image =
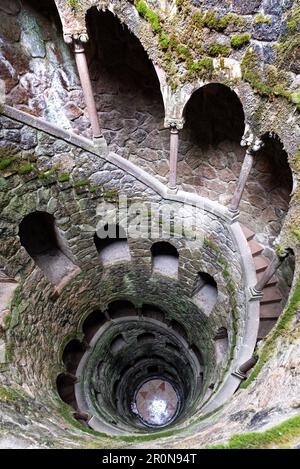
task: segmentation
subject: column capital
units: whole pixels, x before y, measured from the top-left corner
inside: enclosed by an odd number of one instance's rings
[[[248,147],[247,150],[250,154],[253,154],[260,150],[264,145],[264,143],[260,137],[259,137],[253,132],[248,124],[246,124],[244,134],[242,137],[240,144],[243,147]]]
[[[64,40],[67,44],[71,44],[74,42],[82,43],[83,44],[88,42],[89,41],[89,37],[86,30],[82,30],[77,32],[67,33],[64,34]]]
[[[184,125],[184,119],[182,118],[172,118],[166,117],[164,123],[165,128],[169,128],[173,129],[182,130]]]
[[[247,151],[252,155],[254,155],[264,147],[264,142],[259,138],[255,138],[255,141],[248,147]]]

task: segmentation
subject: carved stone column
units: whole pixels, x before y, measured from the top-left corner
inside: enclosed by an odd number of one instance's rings
[[[170,169],[169,174],[169,179],[168,186],[170,190],[175,191],[177,190],[177,166],[178,156],[179,136],[179,132],[183,127],[183,119],[166,119],[165,126],[170,128],[170,150],[169,165]]]
[[[286,259],[290,252],[287,250],[284,254],[279,257],[275,256],[268,266],[261,278],[252,290],[253,295],[256,296],[262,295],[262,291],[269,281],[275,274],[277,270],[285,259]]]
[[[247,378],[247,372],[256,365],[258,358],[253,356],[249,359],[249,360],[242,364],[236,371],[232,373],[232,375],[238,377],[238,378],[243,380]]]
[[[234,214],[238,214],[239,210],[239,207],[248,178],[254,163],[255,153],[261,149],[264,142],[258,141],[255,145],[247,149],[239,177],[231,203],[229,210]]]
[[[94,138],[96,139],[102,137],[102,133],[100,125],[93,92],[88,67],[85,51],[82,43],[79,39],[73,41],[74,45],[74,50],[76,63],[82,88],[88,112]]]

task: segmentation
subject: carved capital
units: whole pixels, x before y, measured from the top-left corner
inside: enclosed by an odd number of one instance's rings
[[[184,125],[184,119],[182,118],[180,119],[176,118],[172,118],[166,117],[164,122],[164,126],[167,128],[174,128],[172,129],[182,130]]]
[[[69,33],[65,33],[64,36],[64,40],[67,44],[71,44],[75,41],[79,43],[86,43],[89,41],[89,37],[86,30],[81,31]]]
[[[257,152],[264,146],[264,142],[258,137],[253,133],[248,124],[246,124],[245,129],[245,131],[240,143],[242,147],[248,147],[248,152],[252,154],[256,153]]]

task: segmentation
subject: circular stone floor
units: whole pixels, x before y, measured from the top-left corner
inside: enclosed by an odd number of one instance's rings
[[[179,403],[179,398],[175,389],[168,381],[161,379],[151,379],[143,384],[138,390],[135,397],[135,402],[133,405],[134,412],[140,417],[145,424],[152,426],[163,426],[169,423],[173,420],[177,413],[180,402]]]

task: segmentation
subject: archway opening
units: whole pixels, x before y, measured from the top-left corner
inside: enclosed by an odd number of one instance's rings
[[[179,255],[177,249],[171,244],[167,242],[157,242],[152,245],[151,249],[152,259],[152,272],[156,273],[177,279],[178,277],[179,259]]]
[[[187,104],[185,110],[186,127],[189,131],[191,141],[204,148],[211,144],[215,146],[224,141],[230,141],[240,143],[245,127],[245,118],[242,105],[236,93],[227,86],[217,83],[211,83],[201,88],[194,92]]]
[[[239,164],[244,155],[244,151],[241,147],[240,143],[245,127],[245,117],[242,104],[236,93],[229,87],[219,83],[212,83],[202,87],[194,92],[187,103],[184,110],[185,125],[180,134],[178,172],[178,182],[182,184],[185,190],[192,191],[210,199],[225,204],[230,200],[235,187],[235,183],[238,178],[240,169]]]
[[[218,364],[223,362],[227,357],[229,342],[227,329],[224,327],[220,327],[217,331],[215,338],[214,336],[215,345],[216,363]]]
[[[60,233],[55,225],[55,218],[50,213],[37,211],[29,214],[23,219],[19,226],[19,235],[21,244],[26,250],[51,283],[58,284],[62,279],[73,271],[75,267],[73,263],[62,250],[65,244]]]
[[[271,245],[280,232],[285,217],[288,210],[293,186],[293,178],[287,155],[282,142],[276,133],[267,133],[262,136],[262,140],[264,145],[255,157],[254,166],[251,172],[248,180],[240,207],[241,213],[241,222],[258,234],[260,234],[260,242]]]
[[[168,145],[168,132],[163,128],[164,108],[159,81],[155,70],[146,52],[137,38],[124,23],[122,24],[114,14],[108,11],[100,12],[94,7],[87,11],[86,22],[90,40],[87,46],[87,52],[91,77],[97,106],[103,129],[103,133],[109,145],[110,149],[155,173],[155,166],[167,151],[164,145]]]
[[[115,263],[127,261],[131,261],[131,257],[126,234],[125,230],[117,224],[116,225],[110,224],[106,224],[106,225],[98,229],[94,236],[94,242],[100,258],[102,264],[108,266]]]
[[[107,320],[105,316],[101,311],[97,310],[91,313],[85,320],[82,326],[82,329],[85,336],[86,341],[89,343],[97,331],[106,321]]]
[[[199,272],[195,281],[193,293],[193,299],[195,303],[206,315],[209,315],[213,309],[217,301],[218,293],[217,283],[211,275],[205,272]]]

